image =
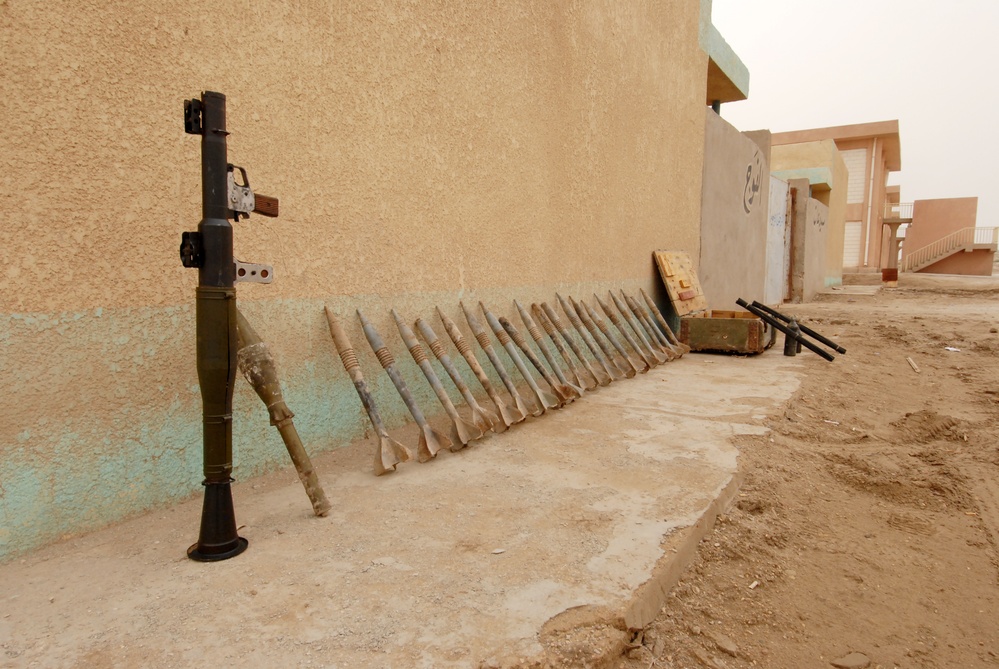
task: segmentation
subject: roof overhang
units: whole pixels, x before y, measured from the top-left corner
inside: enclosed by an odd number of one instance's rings
[[[749,70],[711,22],[711,0],[702,0],[699,36],[700,46],[708,57],[706,104],[734,102],[747,99],[749,91]]]
[[[900,138],[898,120],[885,121],[776,133],[772,134],[772,145],[777,146],[829,139],[839,142],[853,140],[877,139],[882,142],[882,149],[888,171],[901,171]]]

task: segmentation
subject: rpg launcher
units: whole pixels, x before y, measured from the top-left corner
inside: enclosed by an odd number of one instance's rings
[[[205,496],[198,542],[188,549],[188,557],[200,561],[218,561],[237,556],[247,548],[247,540],[238,536],[231,491],[232,455],[232,399],[237,363],[237,325],[235,283],[239,281],[271,283],[274,269],[268,265],[241,262],[233,258],[233,228],[229,220],[236,222],[252,213],[274,217],[278,215],[278,199],[252,193],[245,169],[229,164],[227,157],[226,100],[222,93],[205,91],[199,99],[186,100],[184,104],[184,123],[187,134],[201,135],[203,217],[196,232],[183,232],[180,250],[182,265],[200,270],[196,292],[196,350],[198,374],[203,403],[204,482]]]

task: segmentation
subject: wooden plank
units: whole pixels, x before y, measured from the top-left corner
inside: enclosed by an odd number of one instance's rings
[[[687,252],[658,250],[653,255],[662,280],[675,310],[678,315],[683,316],[708,309],[707,304],[690,258]]]

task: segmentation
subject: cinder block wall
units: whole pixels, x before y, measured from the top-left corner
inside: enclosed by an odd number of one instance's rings
[[[236,225],[236,257],[275,266],[274,285],[239,285],[240,307],[274,350],[299,431],[313,453],[339,447],[364,433],[363,414],[331,345],[321,308],[326,302],[346,317],[363,307],[407,364],[387,310],[394,305],[409,319],[480,298],[509,315],[512,297],[533,301],[560,291],[581,295],[615,286],[653,287],[652,249],[670,247],[698,254],[706,57],[698,46],[698,6],[687,1],[542,3],[525,0],[491,3],[187,2],[0,2],[4,66],[0,81],[0,217],[10,231],[2,250],[6,289],[0,295],[1,368],[8,390],[0,399],[0,559],[67,534],[85,531],[201,490],[200,401],[194,359],[193,301],[196,272],[181,267],[177,252],[182,231],[195,229],[200,216],[199,141],[183,133],[182,100],[210,89],[228,95],[230,161],[247,167],[255,190],[282,198],[280,219],[252,218]],[[284,450],[256,396],[239,379],[234,403],[236,477],[243,478],[286,463]],[[406,419],[353,324],[351,332],[390,424]]]

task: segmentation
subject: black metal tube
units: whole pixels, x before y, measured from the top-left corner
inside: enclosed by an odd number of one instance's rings
[[[820,348],[804,338],[801,334],[798,334],[765,312],[751,305],[744,300],[740,298],[735,303],[762,319],[776,329],[793,338],[807,348],[826,360],[831,362],[835,360],[834,356],[828,352]]]
[[[801,332],[812,337],[818,341],[828,346],[840,354],[846,354],[846,349],[834,342],[816,332],[810,328],[798,322],[797,325]],[[787,323],[795,319],[755,300],[752,305]]]
[[[216,561],[233,557],[245,550],[248,542],[237,535],[231,492],[232,452],[232,400],[237,364],[236,298],[234,286],[233,240],[232,225],[228,222],[226,100],[224,94],[207,91],[202,94],[202,182],[203,218],[197,227],[201,237],[203,261],[199,268],[199,284],[196,290],[196,347],[198,375],[203,404],[203,451],[206,494],[198,543],[188,549],[189,558],[201,561]]]

